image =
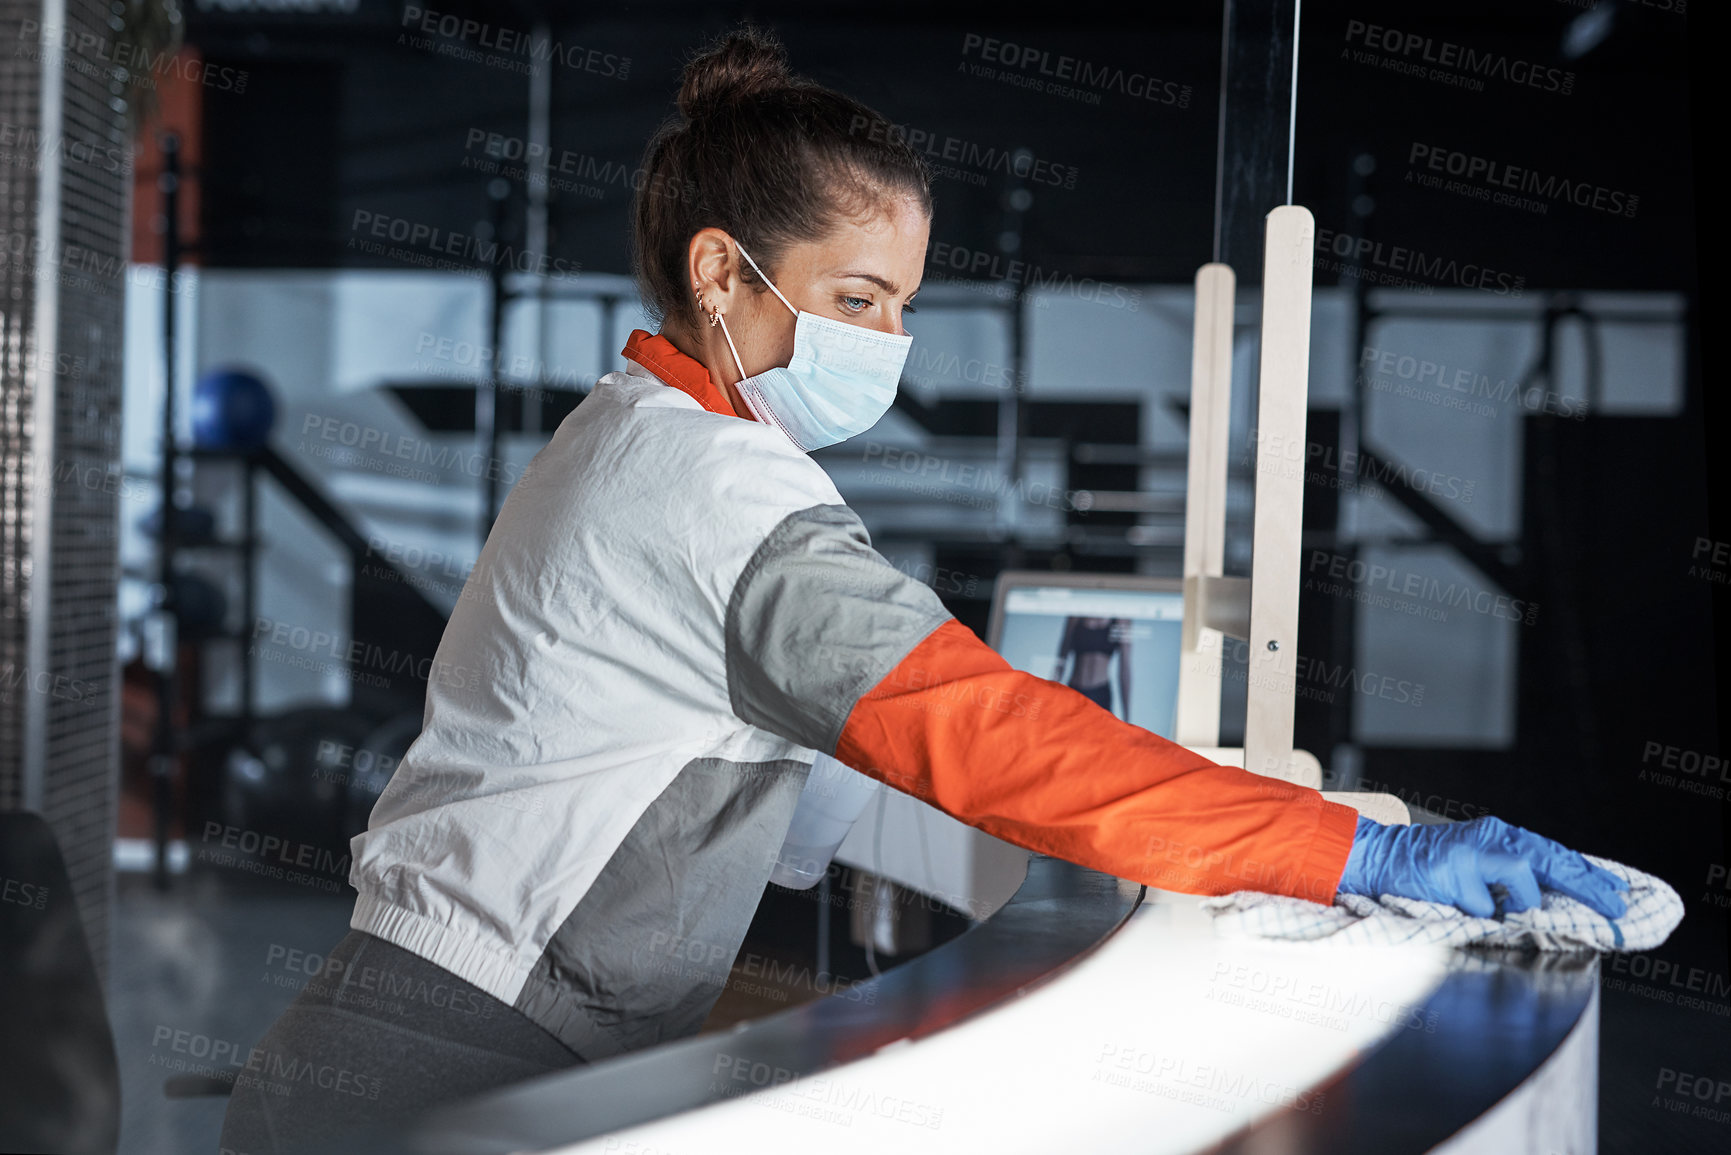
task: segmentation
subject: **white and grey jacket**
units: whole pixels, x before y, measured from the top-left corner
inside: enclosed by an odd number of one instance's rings
[[[509,494],[442,636],[434,667],[479,669],[479,678],[453,685],[430,679],[421,730],[352,846],[351,882],[359,894],[350,925],[417,953],[517,1008],[589,1060],[695,1031],[720,993],[765,884],[817,746],[832,751],[849,705],[949,615],[931,590],[884,563],[822,469],[774,427],[709,411],[691,395],[630,362],[626,371],[609,373],[563,422]],[[818,638],[806,613],[826,618]]]

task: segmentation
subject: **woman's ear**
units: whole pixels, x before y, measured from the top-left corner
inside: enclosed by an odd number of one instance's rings
[[[740,282],[735,269],[734,246],[729,235],[718,227],[705,227],[693,235],[688,246],[688,268],[694,295],[702,297],[704,314],[718,308],[725,314],[733,306]]]

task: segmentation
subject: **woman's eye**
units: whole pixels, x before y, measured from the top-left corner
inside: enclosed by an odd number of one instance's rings
[[[912,314],[917,312],[917,310],[912,303],[904,304],[902,311],[908,314]]]
[[[871,305],[871,301],[865,298],[848,296],[842,298],[845,307],[854,312],[858,312]]]

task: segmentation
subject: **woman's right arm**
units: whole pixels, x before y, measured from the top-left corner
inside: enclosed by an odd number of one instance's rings
[[[1331,902],[1352,845],[1357,814],[1310,789],[1215,763],[1148,731],[1129,725],[1070,688],[1014,669],[946,611],[932,590],[897,570],[876,553],[856,515],[844,505],[820,505],[785,516],[758,546],[732,589],[726,608],[726,668],[730,702],[739,718],[836,758],[1005,841],[1150,885],[1199,895],[1254,889]]]

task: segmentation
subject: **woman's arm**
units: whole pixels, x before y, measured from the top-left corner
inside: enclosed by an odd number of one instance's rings
[[[1217,764],[1114,716],[1074,690],[1015,670],[954,619],[939,626],[856,703],[836,745],[838,759],[1005,841],[1165,889],[1209,895],[1251,888],[1331,902],[1353,841],[1357,811],[1325,800],[1314,790]]]
[[[741,719],[820,751],[1004,840],[1156,887],[1207,895],[1251,888],[1331,902],[1352,845],[1357,815],[1352,808],[1325,801],[1319,792],[1210,761],[1122,720],[1065,686],[1015,670],[949,614],[931,590],[892,567],[871,548],[863,526],[847,506],[825,504],[789,514],[764,538],[742,570],[726,604],[727,693]]]

